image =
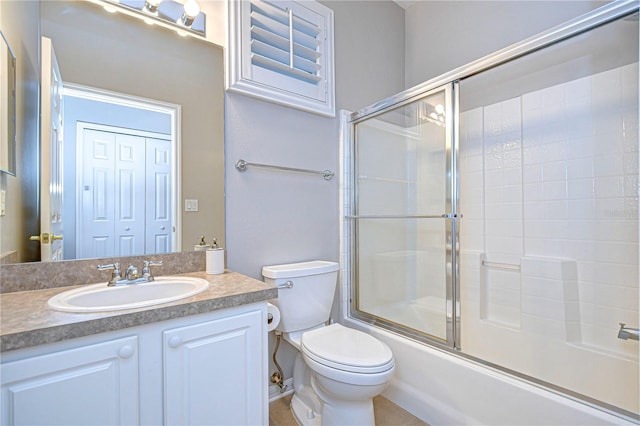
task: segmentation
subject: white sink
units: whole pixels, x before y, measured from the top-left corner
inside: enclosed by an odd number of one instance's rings
[[[105,283],[92,284],[61,293],[49,299],[48,304],[52,309],[68,312],[94,312],[130,309],[165,303],[193,296],[207,289],[209,285],[208,281],[200,278],[177,276],[168,276],[164,277],[157,277],[154,281],[147,283],[125,285],[110,287]]]

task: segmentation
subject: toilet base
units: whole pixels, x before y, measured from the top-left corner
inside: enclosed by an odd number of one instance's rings
[[[304,401],[296,395],[294,394],[292,398],[290,407],[293,415],[295,419],[300,425],[305,426],[322,426],[322,417],[320,413],[314,411],[313,408],[304,403]]]

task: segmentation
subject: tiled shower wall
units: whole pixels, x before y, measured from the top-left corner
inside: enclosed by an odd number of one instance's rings
[[[636,63],[525,94],[521,96],[461,113],[460,169],[461,250],[462,346],[464,351],[483,358],[630,409],[638,410],[637,386],[629,386],[636,396],[620,395],[626,403],[572,384],[568,374],[562,372],[557,360],[565,357],[576,365],[581,358],[590,359],[581,367],[587,373],[595,359],[587,356],[603,356],[612,362],[618,356],[634,368],[635,374],[612,365],[612,377],[637,377],[638,345],[616,338],[620,321],[636,328],[639,316],[638,303],[638,67]],[[540,343],[557,358],[545,365],[540,355],[528,356]],[[521,266],[519,270],[481,265],[483,260]],[[554,378],[554,369],[560,375],[567,375],[566,380]]]
[[[460,172],[461,210],[464,216],[461,232],[462,250],[482,252],[489,261],[519,264],[523,256],[569,259],[577,263],[582,342],[622,353],[632,349],[616,340],[617,322],[635,323],[638,316],[638,65],[634,64],[527,94],[517,98],[465,112],[461,115]],[[488,289],[488,312],[495,307],[497,321],[518,327],[522,296],[517,271],[490,271],[495,273],[498,283]]]

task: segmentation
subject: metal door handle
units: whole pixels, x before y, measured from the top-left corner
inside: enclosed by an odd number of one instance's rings
[[[49,244],[50,240],[50,235],[47,233],[43,233],[39,236],[38,235],[34,236],[30,236],[29,239],[31,241],[38,241],[42,243],[43,244]]]

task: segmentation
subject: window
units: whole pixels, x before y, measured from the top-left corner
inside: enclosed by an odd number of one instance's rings
[[[333,52],[333,11],[315,1],[293,1],[231,0],[228,4],[229,17],[228,72],[228,89],[246,95],[327,116],[335,116]]]

